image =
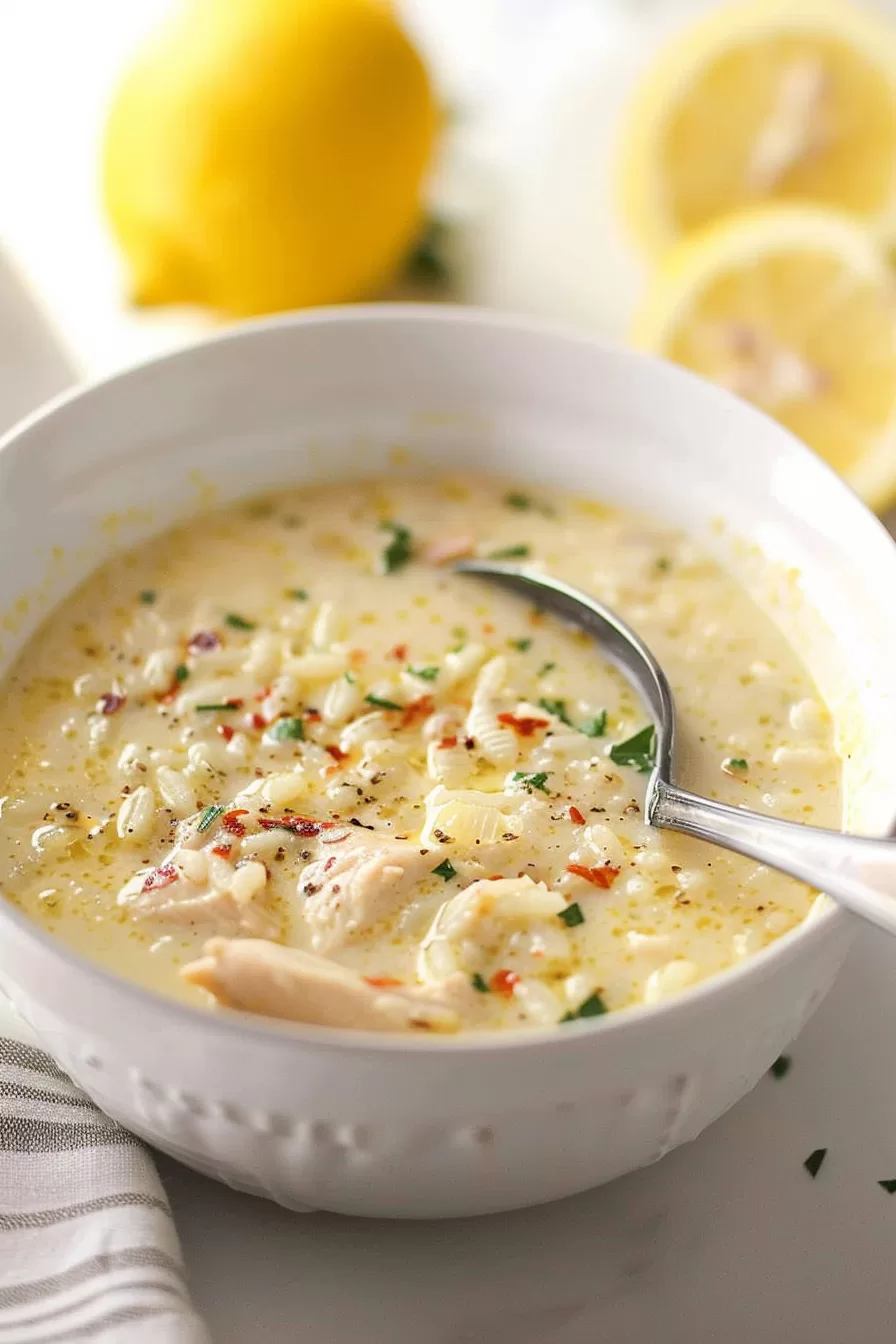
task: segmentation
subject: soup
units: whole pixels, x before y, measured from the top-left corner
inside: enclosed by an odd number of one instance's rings
[[[567,494],[494,480],[382,480],[285,491],[203,517],[108,563],[50,617],[4,681],[0,886],[37,923],[92,960],[169,996],[298,1021],[375,1030],[440,1033],[542,1027],[665,999],[765,946],[806,918],[814,893],[761,865],[646,825],[641,812],[654,735],[636,695],[590,640],[519,600],[451,570],[453,560],[472,554],[539,566],[607,601],[643,635],[667,670],[680,711],[679,779],[699,793],[795,820],[836,827],[840,818],[840,768],[830,716],[787,640],[717,563],[680,532]]]

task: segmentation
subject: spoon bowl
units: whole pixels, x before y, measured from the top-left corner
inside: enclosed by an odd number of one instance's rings
[[[673,780],[676,719],[673,693],[661,665],[639,635],[607,606],[579,589],[532,569],[487,561],[458,561],[456,572],[486,580],[532,601],[540,608],[582,629],[599,643],[605,656],[631,682],[647,709],[655,730],[653,764],[647,783],[644,813],[649,825],[674,830],[742,854],[817,888],[847,909],[896,936],[896,842],[887,838],[859,837],[789,821],[700,797],[677,786]]]

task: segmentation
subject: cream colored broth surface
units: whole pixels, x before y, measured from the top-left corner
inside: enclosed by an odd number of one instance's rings
[[[375,482],[291,491],[202,518],[106,565],[52,616],[7,677],[0,740],[5,771],[0,829],[0,881],[7,896],[67,944],[131,979],[194,1002],[367,1029],[436,1031],[540,1025],[665,998],[768,944],[806,916],[813,897],[805,888],[755,864],[643,823],[646,714],[632,691],[589,641],[516,599],[450,572],[451,559],[470,553],[533,562],[611,602],[644,636],[667,668],[681,714],[681,780],[711,797],[815,824],[838,825],[840,771],[829,717],[795,652],[725,572],[681,534],[564,494],[488,480]]]

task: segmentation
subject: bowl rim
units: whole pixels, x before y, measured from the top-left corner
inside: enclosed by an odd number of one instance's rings
[[[199,1026],[228,1038],[336,1052],[370,1051],[397,1056],[422,1053],[477,1054],[574,1045],[585,1036],[597,1038],[700,1010],[701,1004],[752,979],[763,980],[775,972],[779,964],[823,941],[839,927],[857,923],[854,917],[831,901],[773,942],[741,961],[711,975],[671,999],[654,1004],[636,1004],[595,1018],[572,1020],[560,1034],[556,1024],[517,1031],[498,1030],[443,1036],[381,1033],[292,1022],[229,1009],[209,1010],[168,996],[97,964],[43,929],[0,893],[0,921],[9,920],[22,936],[75,971],[132,1000],[135,1008],[166,1014],[176,1024]],[[641,364],[655,381],[663,378],[691,385],[693,395],[714,400],[740,418],[753,418],[767,434],[769,426],[813,472],[826,474],[860,516],[869,541],[885,542],[896,579],[896,547],[883,525],[833,469],[776,420],[731,393],[655,355],[633,349],[568,325],[535,317],[459,304],[388,302],[325,307],[258,318],[236,324],[182,347],[142,359],[124,368],[66,389],[18,421],[0,437],[0,454],[51,418],[101,391],[152,374],[158,368],[202,356],[211,348],[249,343],[269,333],[309,327],[409,324],[486,328],[501,333],[538,337]],[[896,803],[886,836],[896,836]]]

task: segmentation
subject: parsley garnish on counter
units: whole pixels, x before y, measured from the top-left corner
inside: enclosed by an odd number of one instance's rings
[[[613,745],[610,750],[610,758],[615,764],[634,767],[641,773],[648,773],[655,766],[656,737],[654,726],[651,724],[624,741]]]
[[[783,1054],[774,1061],[769,1070],[775,1079],[781,1079],[785,1077],[791,1068],[792,1060],[789,1055]]]
[[[887,1179],[885,1180],[880,1180],[877,1182],[880,1187],[885,1190],[888,1194],[892,1194],[896,1193],[896,1179]]]
[[[384,574],[391,574],[403,568],[410,560],[412,556],[412,534],[407,527],[392,521],[387,521],[380,524],[380,531],[388,531],[392,533],[392,539],[382,554],[382,566]]]
[[[820,1148],[813,1151],[804,1162],[803,1165],[812,1178],[815,1179],[826,1157],[828,1150],[827,1148]]]

